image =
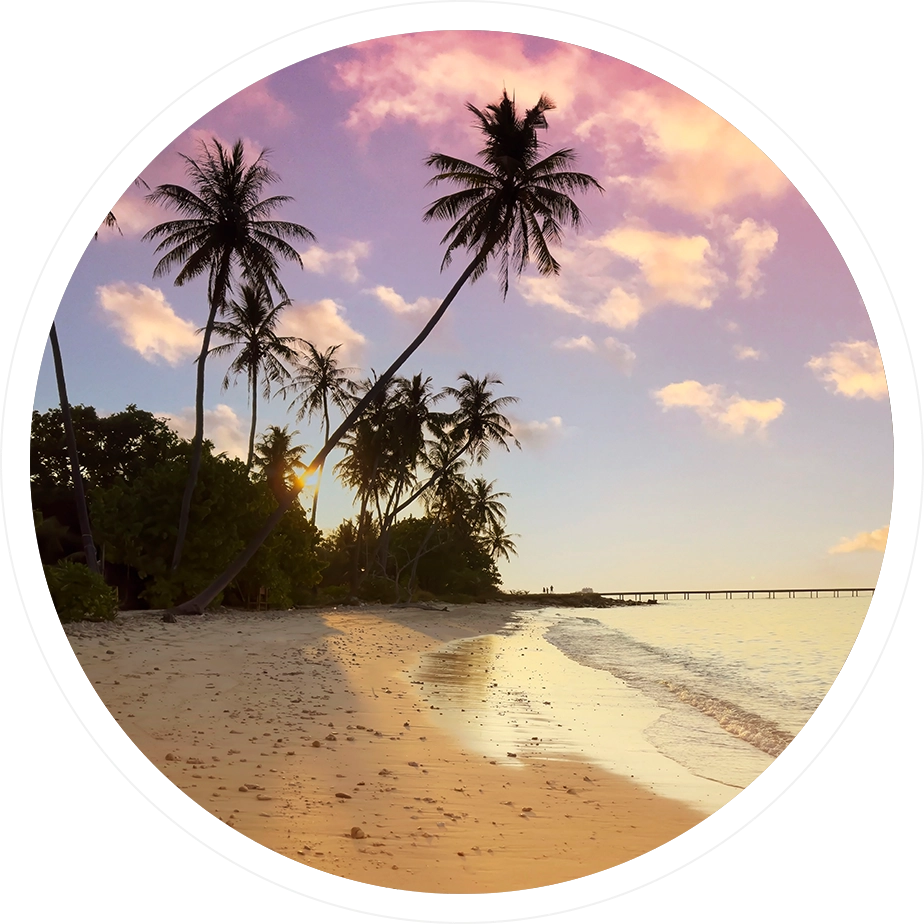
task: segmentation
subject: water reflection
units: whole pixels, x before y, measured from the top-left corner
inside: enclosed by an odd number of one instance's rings
[[[538,613],[509,627],[509,633],[461,639],[424,654],[412,678],[422,703],[436,721],[459,739],[463,746],[498,763],[517,765],[528,759],[558,760],[573,759],[595,763],[611,772],[633,778],[657,793],[679,798],[709,812],[724,804],[740,789],[736,780],[729,785],[701,778],[659,751],[646,733],[662,718],[664,710],[651,698],[609,673],[576,664],[543,637],[549,622]]]

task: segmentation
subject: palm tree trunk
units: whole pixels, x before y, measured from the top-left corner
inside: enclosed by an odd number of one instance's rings
[[[316,519],[318,500],[321,480],[323,473],[325,460],[322,460],[318,468],[318,473],[315,485],[312,502],[311,519],[310,521],[312,526],[316,526]],[[323,406],[325,433],[325,445],[329,442],[330,436],[330,431],[329,410],[326,392],[323,396]]]
[[[331,436],[307,468],[306,475],[316,472],[331,451],[354,425],[367,408],[381,393],[398,370],[425,340],[435,327],[476,267],[488,254],[496,242],[492,239],[487,242],[466,268],[419,334],[382,375]],[[200,614],[227,586],[245,566],[278,524],[287,509],[295,502],[300,489],[294,487],[280,502],[279,506],[249,544],[209,586],[188,601],[173,608],[164,619],[174,619],[173,614]]]
[[[361,508],[357,524],[356,543],[354,548],[351,562],[350,583],[350,590],[352,595],[357,595],[359,588],[359,564],[367,504],[367,496],[364,492],[362,500]]]
[[[189,519],[192,498],[196,486],[201,459],[204,430],[204,402],[205,364],[209,349],[209,344],[219,306],[223,304],[230,271],[229,258],[225,255],[219,268],[211,294],[209,315],[203,336],[203,343],[197,363],[196,398],[196,419],[189,473],[182,502],[176,542],[171,567],[171,571],[176,571],[180,565]]]
[[[254,454],[255,436],[257,420],[257,377],[254,375],[252,383],[252,392],[251,396],[252,406],[252,416],[248,448],[248,454],[246,466],[248,474],[250,473],[253,461]]]
[[[100,569],[98,563],[90,525],[73,423],[69,401],[67,395],[63,364],[55,326],[52,322],[49,336],[51,344],[56,378],[66,437],[72,477],[74,484],[75,500],[81,534],[81,539],[87,565],[93,573],[100,574]]]

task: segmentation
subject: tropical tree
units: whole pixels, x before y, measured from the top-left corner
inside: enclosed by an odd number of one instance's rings
[[[243,142],[239,139],[229,150],[213,137],[211,143],[202,142],[198,159],[182,154],[193,189],[174,184],[159,185],[146,200],[175,209],[182,217],[156,225],[145,234],[143,240],[159,241],[154,254],[162,254],[154,270],[155,278],[178,270],[173,283],[179,287],[204,274],[208,277],[209,311],[197,364],[195,424],[188,478],[184,492],[172,565],[173,570],[179,567],[189,519],[189,511],[201,461],[203,435],[205,364],[217,315],[225,310],[233,274],[236,268],[245,282],[258,289],[275,292],[284,300],[287,296],[279,276],[280,260],[290,260],[302,266],[300,255],[288,240],[315,240],[314,234],[302,225],[272,217],[291,197],[279,195],[261,198],[265,188],[280,178],[266,163],[267,150],[260,153],[252,163],[246,163]]]
[[[469,484],[469,521],[477,533],[486,535],[499,526],[502,530],[506,517],[506,508],[499,498],[510,497],[508,492],[493,491],[495,481],[488,482],[484,477],[477,477]]]
[[[289,432],[287,426],[280,427],[273,425],[266,430],[261,442],[255,447],[254,459],[256,471],[266,480],[277,499],[284,497],[290,492],[300,493],[305,480],[297,474],[297,470],[305,471],[306,466],[300,461],[308,447],[292,442],[298,431]]]
[[[462,385],[458,388],[448,386],[441,391],[440,397],[453,397],[457,403],[457,409],[438,420],[445,429],[446,440],[441,433],[438,443],[440,453],[445,453],[448,447],[452,446],[452,453],[442,456],[447,465],[451,465],[467,454],[480,465],[484,462],[492,445],[499,445],[509,452],[508,440],[512,440],[516,448],[521,448],[511,429],[511,422],[502,412],[503,408],[519,401],[515,396],[503,396],[495,399],[489,386],[503,384],[499,378],[491,374],[479,379],[463,372],[458,378]],[[440,470],[431,468],[429,477],[393,510],[392,519],[427,492],[440,476]]]
[[[299,422],[307,416],[309,423],[314,415],[320,413],[324,431],[325,446],[330,438],[330,413],[332,404],[346,417],[355,401],[357,385],[351,377],[357,370],[350,367],[340,367],[336,354],[342,344],[333,345],[323,352],[311,343],[307,343],[305,352],[297,356],[291,378],[291,387],[297,395],[290,405],[290,410],[297,408],[296,421]],[[317,470],[311,509],[311,524],[315,526],[320,485],[324,467],[323,458]]]
[[[370,522],[366,519],[370,506],[375,508],[380,526],[382,521],[381,502],[389,493],[395,470],[392,458],[400,450],[392,436],[392,424],[399,380],[393,380],[388,388],[380,392],[353,429],[340,443],[346,453],[333,470],[343,484],[355,491],[355,498],[360,504],[355,547],[351,571],[351,588],[355,594],[358,587],[360,566],[359,562],[360,550],[364,541],[368,542]]]
[[[518,534],[506,534],[503,523],[492,523],[488,528],[484,537],[489,553],[496,562],[502,556],[509,562],[511,554],[516,554],[516,547],[513,541],[513,537]]]
[[[118,231],[120,236],[122,236],[122,231],[118,221],[117,217],[113,211],[109,211],[103,221],[101,227],[109,229],[114,228]],[[137,177],[133,182],[133,186],[140,187],[142,186],[149,191],[150,187],[142,177]],[[99,235],[99,229],[94,235],[94,240],[97,240]]]
[[[87,567],[95,574],[100,574],[95,545],[93,540],[86,500],[71,410],[67,394],[63,363],[55,325],[53,321],[49,335],[52,348],[53,360],[69,458],[71,477],[83,551]]]
[[[432,153],[425,163],[437,171],[428,185],[447,183],[459,189],[434,201],[424,213],[424,221],[449,220],[453,222],[441,242],[447,246],[442,265],[446,269],[457,250],[467,252],[472,258],[422,330],[361,399],[308,466],[307,473],[311,475],[352,427],[400,368],[430,334],[466,282],[483,276],[492,258],[499,261],[501,293],[506,298],[511,270],[517,276],[534,260],[540,275],[558,275],[561,269],[548,247],[561,242],[564,225],[579,229],[584,219],[571,194],[603,189],[592,176],[572,170],[576,155],[572,148],[562,148],[542,157],[544,144],[536,132],[547,127],[546,113],[556,107],[544,93],[533,107],[520,116],[514,100],[504,91],[500,101],[481,110],[470,103],[466,104],[485,143],[479,154],[482,164],[474,164],[440,153]],[[295,498],[294,493],[282,504],[247,547],[210,586],[178,609],[184,612],[200,612],[229,583],[270,534]]]
[[[266,401],[270,398],[272,384],[283,384],[291,375],[285,363],[294,363],[298,357],[296,346],[302,342],[298,337],[280,337],[275,331],[281,312],[291,303],[286,299],[274,307],[266,288],[245,284],[239,288],[240,301],[231,301],[228,307],[229,321],[215,321],[213,332],[227,341],[209,350],[212,355],[225,355],[240,347],[222,382],[223,391],[243,372],[247,378],[251,420],[246,467],[249,472],[253,463],[257,416],[259,378],[263,376],[263,396]]]

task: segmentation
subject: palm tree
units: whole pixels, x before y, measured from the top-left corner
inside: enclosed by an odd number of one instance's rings
[[[296,474],[297,469],[304,471],[306,466],[300,461],[308,447],[292,443],[298,431],[289,432],[287,426],[280,427],[273,425],[268,428],[260,442],[255,448],[254,459],[256,469],[265,478],[277,499],[281,498],[294,491],[296,495],[302,490],[304,478]]]
[[[222,382],[223,391],[242,373],[246,375],[252,413],[246,466],[249,473],[253,463],[257,417],[258,385],[261,373],[263,377],[263,396],[266,401],[270,398],[272,384],[283,382],[291,376],[285,363],[294,363],[299,356],[294,346],[302,342],[297,337],[281,337],[274,332],[281,313],[290,303],[286,300],[273,307],[267,289],[245,284],[240,287],[240,301],[231,301],[228,310],[230,321],[216,321],[213,327],[213,334],[226,338],[226,342],[210,349],[210,355],[224,355],[241,346]]]
[[[122,236],[122,231],[118,221],[117,217],[113,211],[109,211],[103,221],[101,227],[110,228],[114,228],[118,231],[120,236]],[[133,181],[133,185],[137,187],[143,187],[149,190],[149,186],[143,178],[139,176]],[[97,240],[99,235],[99,229],[94,235],[94,240]]]
[[[503,384],[499,378],[491,374],[479,379],[463,372],[458,378],[462,384],[458,389],[450,386],[443,389],[439,396],[448,396],[456,399],[458,406],[454,412],[443,417],[455,456],[447,460],[450,464],[467,454],[480,465],[485,461],[492,444],[500,445],[509,452],[508,440],[512,440],[519,450],[520,444],[511,431],[511,422],[502,412],[502,408],[519,401],[516,396],[502,396],[495,399],[489,386]],[[439,470],[431,470],[431,477],[393,510],[392,519],[425,493],[440,475]]]
[[[77,447],[76,438],[66,386],[63,364],[56,329],[53,321],[49,334],[52,350],[55,373],[69,457],[82,544],[86,563],[89,569],[96,574],[100,573],[95,546],[92,535]]]
[[[471,255],[471,260],[422,330],[363,397],[308,466],[308,474],[313,474],[400,368],[430,334],[466,282],[483,276],[492,257],[500,260],[501,294],[506,297],[511,269],[517,276],[534,260],[540,275],[558,275],[561,267],[549,251],[549,243],[560,243],[564,224],[579,229],[584,219],[571,194],[603,189],[593,177],[570,169],[577,157],[573,149],[563,148],[541,158],[543,146],[536,131],[547,128],[546,113],[556,107],[544,93],[535,106],[521,116],[505,90],[499,102],[480,110],[468,102],[467,107],[484,139],[480,166],[435,152],[425,162],[438,171],[428,185],[449,184],[462,188],[434,201],[424,214],[424,221],[449,219],[453,223],[441,242],[448,245],[442,266],[448,266],[455,252],[461,249]],[[201,612],[249,561],[284,515],[286,509],[278,509],[248,545],[213,583],[178,609],[183,612]],[[286,503],[294,503],[294,494]]]
[[[336,354],[342,344],[333,345],[322,353],[313,343],[306,343],[307,351],[295,360],[295,368],[291,376],[291,387],[299,393],[290,405],[290,410],[297,407],[296,422],[306,417],[310,422],[315,413],[320,413],[324,429],[325,446],[330,438],[330,408],[333,404],[345,417],[354,402],[357,386],[350,376],[358,370],[339,366]],[[312,503],[311,524],[315,526],[319,491],[324,465],[324,459],[319,466]]]
[[[509,562],[511,554],[516,554],[516,547],[513,541],[513,537],[519,534],[509,534],[504,531],[504,525],[500,523],[494,523],[488,529],[484,537],[486,541],[489,553],[496,562],[502,556]]]
[[[237,266],[245,282],[255,287],[274,291],[284,300],[287,295],[278,274],[281,260],[291,260],[302,266],[301,257],[287,239],[315,240],[314,234],[302,225],[273,218],[273,213],[292,198],[278,195],[261,200],[264,188],[280,178],[267,164],[265,149],[249,166],[245,161],[243,143],[239,139],[228,151],[215,137],[210,144],[202,142],[198,159],[183,155],[193,190],[174,184],[160,185],[146,197],[148,201],[172,207],[183,217],[156,225],[144,235],[143,240],[160,240],[154,252],[162,255],[154,270],[155,278],[179,269],[173,284],[180,286],[205,273],[208,277],[209,312],[197,365],[196,422],[188,480],[184,493],[172,566],[173,571],[179,566],[201,457],[203,435],[205,363],[217,314],[224,312],[234,270]]]
[[[493,491],[495,481],[488,482],[484,477],[476,477],[469,486],[469,504],[468,517],[471,524],[477,533],[489,535],[493,529],[498,527],[502,529],[506,518],[506,507],[499,499],[510,496],[508,492]]]
[[[459,406],[451,419],[451,431],[455,439],[464,442],[462,452],[470,455],[472,460],[480,464],[484,462],[492,444],[500,445],[509,453],[508,439],[512,440],[517,448],[521,448],[511,429],[511,421],[500,411],[507,406],[519,402],[518,398],[511,395],[494,398],[489,386],[504,384],[496,375],[489,374],[480,379],[463,372],[458,378],[462,384],[460,388],[449,386],[443,390],[444,395],[455,398]]]

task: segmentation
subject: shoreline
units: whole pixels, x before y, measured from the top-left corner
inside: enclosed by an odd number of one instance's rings
[[[507,763],[468,745],[439,722],[441,705],[431,703],[414,678],[422,657],[453,641],[499,633],[517,611],[512,603],[424,609],[377,606],[262,612],[223,611],[164,625],[157,611],[124,613],[113,623],[74,623],[64,627],[75,654],[109,710],[132,741],[166,776],[202,807],[248,837],[296,861],[348,879],[391,888],[442,893],[514,891],[566,881],[606,869],[654,849],[701,821],[706,813],[582,760],[531,753]]]

